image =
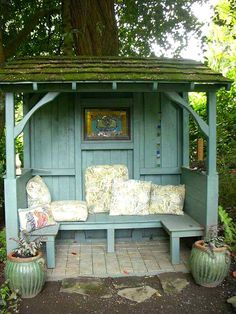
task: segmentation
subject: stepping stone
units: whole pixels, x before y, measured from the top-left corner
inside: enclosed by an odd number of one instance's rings
[[[60,287],[60,292],[69,293],[75,293],[86,296],[106,297],[111,295],[111,291],[110,290],[105,284],[102,280],[91,278],[67,278],[62,280],[61,289]]]
[[[123,289],[118,292],[118,295],[129,300],[139,303],[143,302],[151,297],[156,293],[157,293],[157,290],[152,288],[149,286],[142,286],[144,287],[129,288]]]
[[[232,297],[228,299],[227,298],[227,303],[230,303],[233,307],[236,312],[236,296],[234,296]]]
[[[189,275],[188,274],[178,273],[163,273],[158,276],[161,283],[163,289],[165,293],[169,294],[178,293],[182,291],[185,287],[189,285],[189,283],[188,279]]]

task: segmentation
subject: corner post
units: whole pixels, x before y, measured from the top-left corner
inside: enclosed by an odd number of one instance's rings
[[[216,168],[216,152],[217,154],[216,143],[216,93],[214,92],[209,92],[208,95],[207,108],[208,118],[209,132],[209,136],[207,142],[207,163],[208,175],[214,175],[217,173]]]
[[[189,112],[183,108],[182,111],[182,143],[183,147],[182,152],[182,166],[187,167],[189,167]],[[188,103],[188,93],[183,93],[183,97]]]
[[[6,123],[6,177],[4,181],[5,193],[5,210],[6,228],[7,250],[8,254],[13,248],[17,247],[15,242],[9,239],[18,236],[18,226],[17,203],[17,191],[15,169],[15,147],[14,132],[15,118],[14,97],[14,93],[6,93],[5,101]]]
[[[209,135],[207,139],[207,175],[208,173],[207,180],[207,203],[206,224],[206,230],[210,227],[218,225],[218,177],[216,165],[217,148],[216,133],[216,92],[209,92],[207,99],[208,99],[207,104],[208,121],[209,129]]]

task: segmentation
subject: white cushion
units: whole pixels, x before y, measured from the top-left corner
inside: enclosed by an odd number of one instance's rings
[[[59,222],[62,221],[86,221],[88,216],[88,212],[86,204],[86,202],[80,201],[75,201],[68,200],[64,201],[56,201],[52,202],[50,206],[54,219]]]
[[[167,214],[184,215],[183,210],[185,195],[185,185],[176,185],[178,186],[172,185],[158,185],[152,184],[151,190],[151,194],[149,212],[151,214]]]
[[[91,166],[86,169],[85,176],[85,190],[87,206],[90,213],[94,213],[109,212],[109,206],[111,197],[111,193],[112,181],[115,179],[121,179],[128,180],[128,168],[124,165],[98,165],[96,166]]]
[[[43,205],[32,208],[18,209],[19,219],[20,225],[20,229],[28,232],[48,226],[53,225],[57,224],[56,223],[53,217],[52,213],[48,204],[44,205]]]
[[[51,195],[47,186],[41,177],[37,175],[38,176],[36,176],[29,180],[26,186],[27,195],[28,205],[29,207],[33,207],[41,205],[48,204],[51,202]]]
[[[149,215],[149,202],[150,198],[151,182],[134,180],[129,180],[125,181],[119,180],[114,180],[112,187],[112,192],[110,206],[110,215]]]

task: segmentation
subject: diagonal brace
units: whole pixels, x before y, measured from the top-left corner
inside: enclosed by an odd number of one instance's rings
[[[24,117],[14,128],[14,138],[16,138],[23,130],[26,124],[34,113],[36,111],[43,106],[48,103],[55,99],[59,94],[59,92],[49,92],[40,100],[39,101]]]
[[[192,109],[189,105],[178,93],[174,92],[164,92],[165,95],[171,100],[176,103],[181,107],[185,109],[191,114],[201,130],[205,135],[208,139],[209,135],[209,127],[205,121]]]

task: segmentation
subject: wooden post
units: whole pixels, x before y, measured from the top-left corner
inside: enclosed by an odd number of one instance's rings
[[[216,174],[217,173],[216,168],[216,93],[214,92],[209,92],[208,95],[208,99],[207,108],[208,116],[209,134],[207,144],[207,148],[208,150],[207,155],[208,175]]]
[[[14,97],[13,93],[6,93],[5,103],[6,121],[6,177],[4,181],[5,189],[5,208],[6,230],[7,250],[8,254],[12,249],[16,247],[16,243],[9,238],[18,238],[18,226],[17,203],[17,191],[15,171],[15,151],[14,128],[15,115],[14,104]]]
[[[204,142],[203,138],[199,138],[197,141],[197,160],[199,161],[203,161],[204,157]]]
[[[207,109],[208,113],[209,135],[207,141],[207,164],[208,168],[207,185],[207,205],[206,226],[206,231],[210,227],[217,225],[218,221],[218,176],[216,168],[216,156],[217,152],[216,147],[216,92],[208,92],[208,98]]]
[[[185,167],[189,167],[189,112],[183,108],[182,111],[182,119],[183,129],[182,138],[183,144],[182,155],[183,153],[182,160],[182,165]],[[183,97],[188,103],[188,95],[187,93],[183,93]]]

